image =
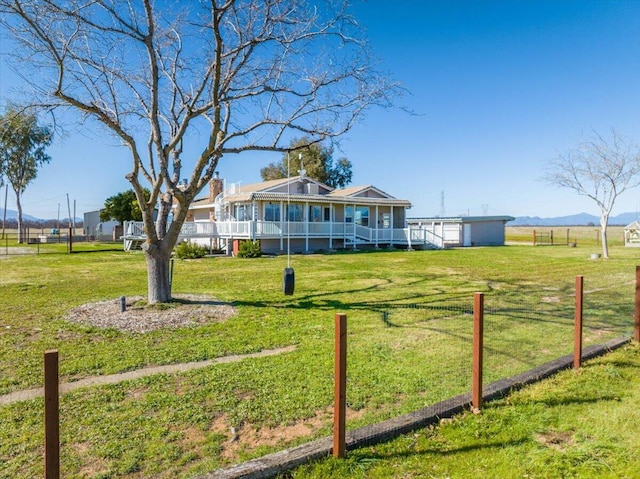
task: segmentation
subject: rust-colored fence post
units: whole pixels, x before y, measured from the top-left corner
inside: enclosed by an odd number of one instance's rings
[[[582,340],[583,318],[583,276],[577,275],[575,281],[575,307],[574,330],[574,356],[573,365],[574,369],[580,368],[582,359]]]
[[[479,410],[482,406],[482,381],[483,359],[483,333],[484,311],[484,294],[477,292],[474,294],[473,327],[473,361],[472,384],[472,406],[475,410]]]
[[[534,228],[533,233],[533,246],[536,246],[536,231]]]
[[[634,327],[634,339],[636,342],[640,342],[640,266],[636,266],[636,272],[635,295],[635,304]]]
[[[60,475],[59,414],[59,384],[58,351],[52,350],[44,352],[44,367],[45,383],[44,388],[45,410],[45,479],[59,479]]]
[[[339,313],[335,315],[335,359],[334,382],[334,414],[333,437],[333,457],[341,458],[345,457],[346,447],[345,427],[346,423],[346,369],[347,327],[347,314]]]

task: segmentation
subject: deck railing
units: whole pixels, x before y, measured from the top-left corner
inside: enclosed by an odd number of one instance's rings
[[[321,222],[314,223],[298,222],[240,221],[230,221],[210,222],[185,222],[181,229],[180,238],[243,238],[252,239],[286,237],[301,238],[307,237],[342,238],[347,240],[374,244],[381,243],[385,244],[392,243],[414,245],[430,244],[436,247],[443,247],[443,239],[434,232],[426,229],[414,228],[375,229],[359,225],[341,223]],[[124,224],[124,239],[130,239],[146,238],[142,222],[129,221]]]

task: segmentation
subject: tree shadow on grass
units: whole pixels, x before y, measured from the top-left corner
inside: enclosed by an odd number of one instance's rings
[[[524,444],[530,441],[530,437],[520,437],[522,438],[504,441],[488,441],[475,443],[453,448],[442,448],[434,447],[418,450],[408,450],[400,452],[393,452],[388,454],[376,452],[370,449],[362,450],[359,455],[358,460],[371,460],[375,461],[391,459],[412,458],[419,456],[426,456],[430,455],[441,456],[451,456],[457,454],[462,454],[475,451],[493,450],[495,449],[499,450],[510,447],[516,447]]]
[[[466,292],[452,293],[442,290],[437,290],[428,294],[413,293],[396,300],[352,301],[345,301],[334,297],[346,295],[356,297],[374,291],[378,291],[394,283],[390,280],[386,280],[383,284],[378,284],[336,292],[309,293],[301,296],[294,295],[290,299],[280,300],[272,300],[250,301],[234,300],[232,305],[259,308],[282,308],[300,310],[326,310],[345,311],[354,310],[375,312],[379,314],[386,310],[414,307],[417,303],[424,308],[428,308],[430,304],[440,303],[438,304],[451,303],[465,299],[471,304],[473,296]],[[407,287],[433,280],[433,277],[425,278],[406,283]],[[410,302],[420,300],[420,303]]]
[[[560,393],[555,394],[554,397],[550,397],[543,399],[526,400],[525,404],[541,404],[550,407],[559,407],[571,405],[592,404],[600,402],[613,401],[619,401],[620,397],[609,393],[603,394],[586,393],[582,396],[572,395],[564,395]]]

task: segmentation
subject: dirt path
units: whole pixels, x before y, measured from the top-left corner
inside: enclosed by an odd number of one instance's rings
[[[87,387],[110,384],[115,384],[123,381],[136,379],[157,374],[166,374],[184,372],[207,367],[216,364],[220,364],[236,362],[249,358],[253,358],[277,355],[294,351],[297,347],[294,345],[270,350],[263,350],[259,352],[240,355],[236,355],[226,356],[210,360],[152,367],[121,373],[109,375],[89,377],[78,381],[63,383],[60,384],[59,389],[60,393],[66,393],[80,388]],[[16,402],[28,400],[44,396],[44,387],[18,391],[0,396],[0,405],[11,404]]]

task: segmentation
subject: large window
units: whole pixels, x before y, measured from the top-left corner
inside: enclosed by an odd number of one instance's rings
[[[249,221],[253,219],[252,210],[252,206],[247,204],[236,204],[235,209],[235,217],[237,221]]]
[[[280,204],[276,203],[265,203],[264,217],[265,221],[276,222],[280,222]]]
[[[351,206],[345,206],[345,223],[352,223],[353,221],[353,207]]]
[[[322,206],[318,205],[310,205],[309,208],[309,222],[322,222],[323,220],[323,213]]]
[[[355,221],[357,225],[362,226],[368,227],[369,225],[369,207],[360,207],[360,206],[356,208],[355,215]]]
[[[288,221],[295,222],[301,222],[304,220],[303,213],[303,205],[299,204],[290,204],[287,209],[288,213]]]

